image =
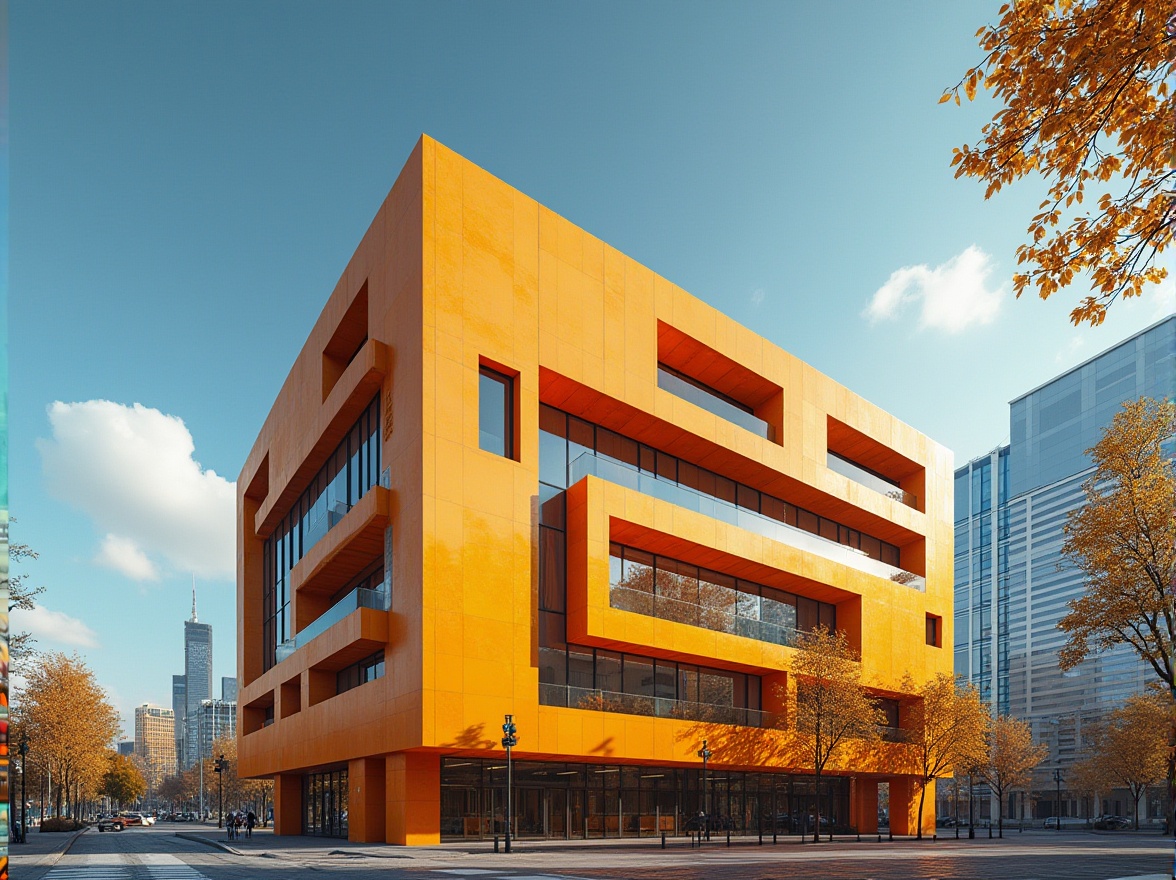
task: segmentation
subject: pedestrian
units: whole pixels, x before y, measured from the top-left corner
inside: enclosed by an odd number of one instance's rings
[[[253,810],[249,810],[246,816],[245,824],[246,834],[246,838],[251,838],[252,830],[256,824],[257,818]]]
[[[226,830],[228,839],[230,840],[234,839],[235,823],[235,815],[234,811],[230,811],[226,818]]]

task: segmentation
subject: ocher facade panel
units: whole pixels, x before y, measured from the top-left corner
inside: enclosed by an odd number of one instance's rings
[[[239,481],[239,661],[245,717],[239,747],[242,774],[279,777],[280,833],[298,833],[299,778],[334,767],[350,768],[355,839],[435,843],[441,831],[441,758],[502,758],[498,728],[505,713],[513,714],[522,736],[515,758],[693,767],[703,735],[716,747],[715,767],[804,772],[804,759],[781,731],[541,705],[538,663],[538,566],[539,406],[546,403],[903,547],[903,567],[927,578],[923,592],[591,476],[567,491],[567,628],[572,641],[747,672],[762,678],[765,709],[778,704],[794,649],[610,607],[609,541],[661,544],[838,606],[838,620],[861,648],[864,678],[881,693],[899,694],[904,673],[919,679],[950,669],[951,455],[917,432],[428,137],[421,139],[324,308],[259,434]],[[369,388],[381,398],[381,484],[389,499],[383,555],[392,589],[389,610],[362,609],[263,671],[263,544],[327,459]],[[756,410],[776,432],[766,440],[658,386],[658,321],[779,388],[775,401]],[[833,417],[923,469],[918,510],[886,497],[827,469],[827,419]],[[513,377],[516,402],[514,456],[504,458],[479,447],[479,369],[484,364]],[[904,747],[888,744],[873,757],[847,756],[833,771],[863,779],[851,813],[868,825],[879,779],[905,780],[912,769]],[[322,353],[360,290],[367,295],[366,342],[323,398]],[[375,533],[356,524],[364,508],[357,504],[299,565],[337,587],[323,571],[335,559],[379,559],[357,536]],[[334,695],[335,663],[374,648],[372,616],[383,618],[383,677]],[[324,590],[317,604],[296,595],[298,629],[340,597]],[[298,712],[268,714],[291,679],[302,683]],[[924,645],[925,614],[943,618],[945,648]]]

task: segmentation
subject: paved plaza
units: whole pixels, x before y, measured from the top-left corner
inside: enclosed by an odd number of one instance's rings
[[[360,880],[391,877],[397,880],[441,880],[464,877],[491,880],[575,880],[579,878],[665,880],[772,878],[874,880],[1114,880],[1129,878],[1164,879],[1172,864],[1172,841],[1155,834],[1033,831],[998,839],[876,842],[876,838],[811,845],[791,838],[774,846],[751,839],[715,840],[701,849],[691,848],[684,838],[669,841],[664,851],[658,839],[576,842],[521,842],[511,854],[494,853],[489,842],[414,848],[351,844],[344,841],[302,837],[278,837],[261,830],[250,840],[229,841],[214,828],[166,824],[114,834],[31,835],[28,846],[12,846],[12,876],[24,880],[280,880],[304,874]]]

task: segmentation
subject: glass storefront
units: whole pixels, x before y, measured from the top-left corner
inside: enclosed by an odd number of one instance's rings
[[[519,761],[513,763],[512,833],[519,837],[576,838],[628,837],[686,834],[699,829],[700,812],[706,811],[712,833],[756,834],[760,832],[800,833],[812,830],[817,791],[813,776],[708,770],[704,786],[702,769]],[[481,838],[505,834],[506,762],[444,757],[441,770],[441,833],[443,839]],[[849,833],[849,779],[842,777],[825,777],[820,782],[821,829]]]
[[[317,836],[343,838],[348,838],[348,771],[344,770],[307,774],[303,777],[303,834]]]

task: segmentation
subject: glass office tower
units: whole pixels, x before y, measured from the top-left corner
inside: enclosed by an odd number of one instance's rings
[[[1065,771],[1081,750],[1084,729],[1143,688],[1151,673],[1130,649],[1123,647],[1092,657],[1070,672],[1061,672],[1056,655],[1067,639],[1057,624],[1084,589],[1082,574],[1062,557],[1063,529],[1068,513],[1083,503],[1082,484],[1093,471],[1087,452],[1098,440],[1124,402],[1142,397],[1176,397],[1176,318],[1169,317],[1010,402],[1010,443],[972,461],[955,471],[955,671],[974,683],[995,711],[1030,720],[1036,738],[1050,746],[1050,756],[1039,771],[1041,787],[1053,788],[1052,771]],[[1125,814],[1128,804],[1086,804],[1063,799],[1062,815],[1080,815],[1084,809]],[[1037,808],[1041,817],[1055,814],[1054,798],[1042,798]]]

